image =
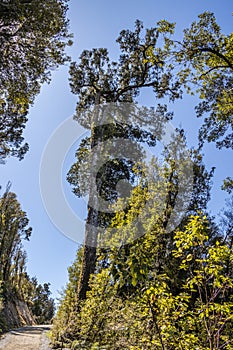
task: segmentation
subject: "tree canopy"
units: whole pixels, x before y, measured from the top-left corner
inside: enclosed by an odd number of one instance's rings
[[[223,34],[220,27],[217,23],[213,13],[206,12],[198,16],[199,20],[192,23],[190,27],[184,30],[184,36],[181,42],[176,43],[177,57],[178,62],[184,67],[179,74],[184,81],[189,92],[193,93],[196,90],[201,100],[196,109],[198,117],[205,115],[204,123],[199,134],[201,145],[206,140],[216,142],[216,146],[220,148],[224,147],[233,148],[233,118],[232,114],[233,96],[232,86],[233,84],[233,32],[228,35]]]
[[[70,35],[68,32],[68,22],[66,15],[68,7],[68,0],[30,0],[26,1],[22,0],[11,0],[7,1],[1,0],[0,5],[0,82],[1,86],[0,101],[0,161],[3,162],[5,158],[11,155],[22,159],[25,153],[28,149],[28,143],[23,144],[23,131],[25,127],[30,106],[39,92],[42,84],[50,81],[51,70],[66,62],[68,58],[65,52],[65,48],[67,44],[71,44]]]

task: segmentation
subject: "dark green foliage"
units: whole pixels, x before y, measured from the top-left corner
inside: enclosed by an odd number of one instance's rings
[[[73,62],[70,69],[70,77],[71,89],[73,93],[78,95],[77,114],[78,121],[85,126],[90,127],[90,120],[84,120],[80,114],[86,109],[96,104],[107,102],[111,103],[118,102],[133,102],[138,95],[141,88],[152,87],[156,97],[160,98],[167,96],[172,100],[180,97],[180,85],[178,80],[172,75],[171,68],[165,64],[168,57],[170,48],[168,40],[170,34],[173,33],[174,25],[166,23],[166,27],[162,22],[158,22],[156,27],[144,30],[142,22],[136,21],[134,31],[126,30],[121,31],[120,35],[117,40],[121,53],[118,62],[110,60],[107,49],[102,48],[100,49],[86,50],[81,54],[79,63]],[[152,64],[148,59],[151,48],[155,48],[157,61],[155,59]],[[163,43],[164,47],[157,43],[160,41]]]
[[[25,153],[28,149],[28,144],[23,144],[23,132],[27,118],[28,111],[40,89],[41,84],[50,81],[50,71],[67,61],[67,57],[64,51],[70,37],[68,33],[68,20],[66,19],[67,5],[67,0],[33,0],[29,1],[17,0],[13,0],[5,1],[1,0],[0,5],[0,83],[1,87],[0,102],[0,161],[3,162],[6,157],[12,155],[22,159]]]
[[[49,288],[50,284],[48,283],[44,283],[43,285],[39,284],[38,283],[36,278],[32,278],[31,281],[33,288],[32,294],[30,298],[30,309],[35,320],[37,324],[50,324],[53,317],[55,313],[55,305],[54,300],[50,297],[51,293]]]
[[[50,322],[54,314],[55,308],[54,301],[50,296],[49,284],[40,285],[35,278],[30,279],[26,271],[26,267],[27,257],[26,253],[23,249],[22,240],[29,240],[32,229],[28,226],[29,222],[25,212],[21,208],[16,196],[13,192],[10,192],[10,184],[7,189],[0,199],[0,325],[5,331],[9,327],[22,325],[22,321],[27,322],[33,322],[33,316],[35,321],[41,324]],[[10,306],[14,311],[8,309]]]
[[[27,218],[26,214],[21,208],[15,194],[9,191],[9,187],[0,199],[0,279],[3,283],[3,288],[7,291],[9,287],[14,285],[13,280],[18,279],[17,285],[20,286],[20,279],[25,271],[26,255],[22,248],[22,239],[28,240],[31,234],[31,229],[28,225],[29,221]]]

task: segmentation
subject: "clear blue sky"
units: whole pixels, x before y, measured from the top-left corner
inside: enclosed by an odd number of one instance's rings
[[[70,93],[68,78],[68,67],[62,67],[57,71],[53,72],[52,84],[43,86],[40,94],[36,99],[34,106],[30,109],[29,120],[25,132],[25,138],[30,145],[30,150],[23,161],[19,162],[15,159],[9,159],[6,165],[1,166],[1,175],[0,184],[4,187],[9,179],[12,183],[12,190],[16,193],[23,208],[27,213],[33,230],[32,238],[25,246],[28,256],[28,271],[31,276],[37,276],[40,283],[50,281],[54,297],[67,281],[67,268],[74,259],[78,245],[59,232],[51,222],[46,213],[41,198],[39,184],[39,168],[43,150],[50,136],[59,124],[74,113],[77,98]],[[77,60],[83,49],[90,49],[94,47],[107,47],[114,59],[118,48],[115,40],[122,29],[132,28],[136,19],[142,20],[147,27],[152,27],[159,19],[165,19],[177,23],[177,36],[181,35],[181,31],[197,18],[198,14],[208,10],[214,12],[220,25],[225,33],[232,32],[232,19],[233,3],[229,0],[197,0],[193,1],[175,0],[120,0],[116,1],[98,0],[71,0],[69,14],[70,22],[70,29],[74,34],[74,46],[68,50],[73,60]],[[222,179],[228,175],[232,175],[232,152],[218,152],[213,145],[207,145],[206,150],[206,160],[207,167],[216,166],[216,171],[214,189],[214,197],[210,207],[214,214],[224,205],[224,194],[219,189]],[[201,121],[196,119],[192,108],[194,101],[189,98],[174,105],[175,115],[173,124],[177,126],[182,125],[186,131],[187,138],[190,145],[194,145],[196,141],[197,131]],[[74,205],[74,200],[68,189],[68,185],[64,183],[64,187],[69,201]],[[63,169],[64,174],[70,165],[67,161]],[[148,101],[151,96],[142,96]]]

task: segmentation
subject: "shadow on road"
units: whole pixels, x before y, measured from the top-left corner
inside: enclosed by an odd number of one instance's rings
[[[43,332],[48,331],[52,328],[51,327],[50,325],[39,325],[37,326],[29,326],[23,327],[16,329],[10,331],[11,334],[20,335],[26,336],[24,335],[29,334],[31,334],[29,335],[36,334],[41,334]]]

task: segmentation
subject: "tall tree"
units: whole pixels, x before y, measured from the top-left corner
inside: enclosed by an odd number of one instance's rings
[[[82,125],[90,130],[91,134],[89,142],[91,151],[97,148],[106,138],[106,131],[103,126],[98,127],[103,116],[102,111],[102,105],[106,103],[130,103],[134,101],[142,88],[153,88],[155,98],[162,98],[168,96],[172,101],[180,96],[179,82],[172,75],[170,67],[165,65],[165,60],[168,55],[169,49],[168,37],[173,31],[174,26],[164,21],[159,22],[155,28],[147,29],[143,33],[143,25],[140,21],[136,21],[134,31],[127,30],[123,30],[117,40],[120,46],[121,53],[118,62],[110,61],[107,49],[94,49],[90,51],[84,50],[80,57],[80,63],[71,63],[70,74],[71,88],[73,93],[78,95],[77,111],[76,118]],[[85,299],[90,275],[94,272],[96,257],[96,248],[98,237],[98,223],[99,219],[98,208],[98,199],[93,194],[96,180],[93,178],[89,185],[89,200],[82,269],[79,284],[79,299]],[[93,152],[90,169],[97,169],[98,157],[97,152]],[[148,53],[153,47],[156,53],[156,62],[151,63],[148,58]],[[113,126],[112,134],[121,128],[124,129],[123,125],[117,125]],[[91,107],[95,107],[96,113],[89,113]],[[159,39],[163,40],[164,47],[158,45]],[[131,121],[127,119],[127,122],[130,126]],[[92,209],[94,204],[95,211]],[[101,148],[98,153],[101,154]]]
[[[232,347],[232,255],[232,200],[225,214],[223,233],[206,215],[206,206],[210,196],[210,188],[213,171],[206,171],[200,154],[194,150],[192,154],[194,165],[194,189],[187,213],[177,229],[168,233],[167,229],[178,191],[178,173],[174,165],[175,158],[171,158],[167,147],[163,165],[154,162],[151,166],[151,173],[159,180],[154,182],[155,186],[149,192],[143,177],[143,171],[138,183],[132,190],[127,210],[116,211],[116,216],[106,223],[104,237],[98,237],[117,247],[100,251],[96,265],[92,261],[92,267],[95,272],[89,282],[89,292],[83,295],[87,299],[81,303],[77,314],[70,315],[68,330],[61,334],[58,327],[55,331],[54,338],[70,343],[75,347],[83,346],[89,348],[108,347],[116,349],[128,348],[159,349],[220,349]],[[192,24],[185,32],[183,41],[175,42],[165,35],[165,46],[159,48],[152,42],[141,56],[146,40],[138,41],[138,33],[143,32],[136,26],[135,32],[123,31],[119,40],[123,54],[122,60],[114,64],[115,74],[109,60],[100,60],[106,52],[95,50],[84,52],[80,64],[71,65],[71,84],[73,91],[79,95],[76,118],[85,127],[89,126],[92,137],[83,140],[77,152],[77,161],[71,169],[68,176],[76,194],[80,195],[90,184],[89,178],[79,178],[80,168],[87,166],[86,160],[94,139],[93,146],[105,139],[106,134],[95,126],[87,111],[91,106],[112,101],[133,102],[142,87],[152,86],[158,99],[161,79],[163,72],[177,73],[176,97],[169,88],[169,84],[164,86],[172,100],[180,95],[180,85],[184,84],[191,93],[198,90],[203,101],[197,108],[198,115],[208,113],[200,134],[200,144],[211,134],[209,141],[217,141],[219,147],[231,147],[232,142],[229,136],[232,128],[232,100],[230,84],[231,80],[232,35],[226,36],[222,35],[213,15],[206,13],[199,16],[201,20]],[[99,181],[102,175],[111,174],[108,168],[98,174],[96,183],[114,198],[114,181],[123,174],[118,173],[119,167],[113,167],[113,182]],[[87,289],[82,279],[83,267],[90,262],[84,253],[79,285]],[[164,21],[159,22],[163,29],[174,28],[171,24]],[[137,231],[144,232],[131,244],[125,244],[128,239],[137,237]],[[141,226],[134,223],[141,214]],[[98,71],[94,66],[99,52]],[[121,70],[121,62],[130,62],[124,66],[125,71]],[[152,77],[156,79],[157,84],[147,81]],[[122,200],[118,198],[115,203],[116,209]],[[226,186],[231,185],[231,180],[227,179]],[[140,76],[141,68],[147,67]],[[143,210],[146,202],[148,210]],[[179,209],[175,213],[179,219]],[[128,172],[125,178],[131,179]],[[97,212],[97,224],[100,216]],[[79,289],[79,298],[83,299]],[[141,84],[136,85],[142,77]],[[84,244],[84,252],[88,250]]]
[[[0,279],[3,281],[5,290],[7,290],[11,277],[12,267],[14,267],[15,272],[22,272],[25,266],[25,255],[22,250],[22,239],[28,240],[31,234],[32,228],[28,227],[29,221],[25,212],[21,208],[15,194],[9,191],[9,187],[0,200]]]
[[[67,44],[71,44],[66,15],[68,7],[67,0],[10,0],[8,1],[0,0],[0,82],[1,86],[0,101],[0,161],[3,162],[6,157],[12,155],[22,159],[25,153],[28,149],[28,145],[23,143],[23,132],[27,118],[28,111],[40,89],[41,84],[50,81],[50,71],[67,61],[68,57],[65,53],[65,48]]]

